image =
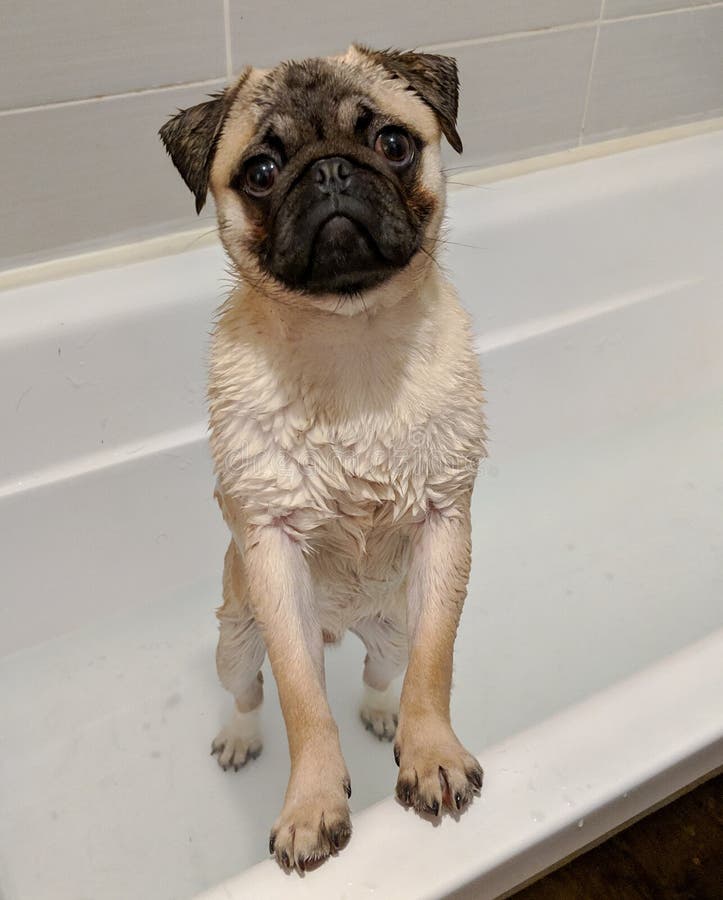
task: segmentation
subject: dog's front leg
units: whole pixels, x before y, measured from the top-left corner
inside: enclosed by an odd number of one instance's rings
[[[248,575],[250,597],[255,617],[261,628],[276,681],[287,731],[291,763],[291,772],[283,809],[271,832],[270,849],[285,869],[296,868],[303,871],[345,846],[352,832],[347,799],[351,792],[349,778],[341,752],[337,728],[332,718],[325,693],[322,633],[315,612],[309,568],[300,545],[278,525],[251,528],[244,536],[243,554]]]
[[[450,724],[450,698],[454,641],[466,593],[470,564],[470,495],[466,494],[454,509],[430,512],[416,535],[408,581],[408,602],[409,662],[401,696],[399,721],[395,745],[395,757],[400,769],[396,790],[397,797],[406,805],[436,816],[445,805],[450,809],[461,810],[481,788],[482,770],[477,761],[459,742]]]

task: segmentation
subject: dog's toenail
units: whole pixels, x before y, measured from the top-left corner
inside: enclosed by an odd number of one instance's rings
[[[275,843],[276,838],[274,834],[271,834],[269,841],[269,853],[272,854],[274,853]]]
[[[454,796],[455,803],[457,810],[461,810],[462,797],[460,793],[456,792]]]
[[[435,800],[430,807],[433,815],[437,816],[439,812],[439,803]]]
[[[349,782],[345,782],[344,785],[345,793],[346,791],[347,798],[351,798],[352,792],[351,783]]]
[[[394,757],[396,765],[399,767],[400,763],[400,750],[399,746],[395,744],[394,748],[393,749]]]
[[[283,851],[281,856],[282,862],[285,868],[289,868],[289,857],[286,851]]]

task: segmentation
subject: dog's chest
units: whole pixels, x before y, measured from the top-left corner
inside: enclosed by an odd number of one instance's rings
[[[282,520],[289,529],[313,543],[321,543],[353,555],[364,554],[370,542],[422,519],[431,504],[443,505],[447,495],[453,496],[462,478],[453,430],[444,422],[428,419],[403,421],[392,415],[368,415],[334,422],[310,411],[302,397],[269,411],[238,409],[226,421],[222,480],[226,488],[242,500],[258,524]]]
[[[299,346],[266,341],[233,342],[231,329],[220,329],[214,346],[211,376],[211,440],[217,472],[225,495],[236,499],[249,525],[280,525],[311,549],[339,550],[340,555],[356,558],[391,555],[400,533],[423,520],[430,510],[453,505],[471,485],[482,449],[481,393],[476,362],[468,353],[467,320],[453,308],[446,326],[437,328],[443,335],[441,353],[431,357],[429,327],[408,328],[410,346],[391,345],[378,334],[359,329],[358,346],[347,340],[324,343],[307,335]]]

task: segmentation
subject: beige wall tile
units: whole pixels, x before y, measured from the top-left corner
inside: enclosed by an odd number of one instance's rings
[[[4,163],[0,168],[0,268],[108,244],[121,243],[130,238],[197,226],[192,197],[172,166],[157,135],[158,128],[175,109],[201,101],[211,87],[195,87],[80,103],[0,116],[0,154]],[[211,228],[212,203],[201,214]]]
[[[450,166],[484,164],[527,156],[572,146],[577,142],[583,113],[586,86],[596,28],[591,26],[572,30],[517,37],[507,40],[457,48],[454,52],[459,62],[462,84],[460,132],[466,146],[462,159],[447,151],[446,158]]]
[[[606,0],[603,16],[604,20],[634,15],[654,13],[662,11],[708,5],[713,0]]]
[[[590,141],[716,114],[723,106],[723,7],[718,6],[602,25],[592,83],[584,139]]]
[[[104,95],[184,82],[191,82],[224,76],[226,71],[223,0],[166,0],[151,2],[147,0],[48,2],[37,0],[3,0],[0,15],[0,58],[3,62],[0,83],[0,110]]]
[[[324,0],[291,3],[286,0],[230,0],[231,26],[234,70],[240,69],[244,64],[271,65],[283,59],[331,53],[343,50],[354,40],[382,48],[392,45],[407,48],[550,27],[597,19],[601,0],[420,0],[392,3],[387,0],[370,0],[331,4]]]

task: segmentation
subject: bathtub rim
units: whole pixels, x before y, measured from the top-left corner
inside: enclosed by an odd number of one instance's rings
[[[282,874],[273,860],[264,861],[197,895],[195,900],[237,900],[254,895],[269,898],[367,897],[372,896],[421,899],[448,896],[481,900],[503,897],[556,867],[723,767],[723,716],[711,714],[718,708],[723,714],[723,701],[714,685],[723,683],[723,628],[485,751],[478,756],[486,772],[483,792],[458,823],[447,815],[437,828],[403,808],[391,796],[353,816],[354,837],[341,856],[303,877]],[[635,735],[627,744],[627,753],[620,753],[620,735]],[[416,848],[400,858],[398,847]],[[538,778],[533,789],[530,774]]]

